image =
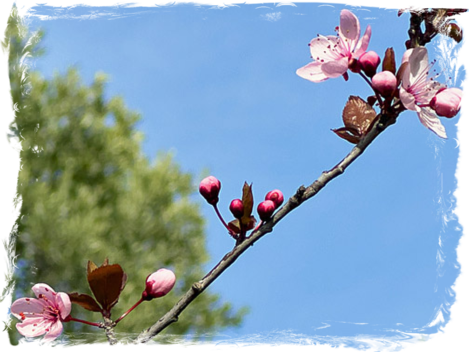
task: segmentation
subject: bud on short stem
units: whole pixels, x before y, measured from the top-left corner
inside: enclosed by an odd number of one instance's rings
[[[274,202],[275,206],[275,208],[279,208],[282,203],[283,203],[284,199],[284,197],[281,191],[276,189],[267,193],[265,197],[265,200],[270,200]]]
[[[366,75],[371,78],[372,77],[376,74],[376,70],[379,65],[381,61],[380,57],[379,56],[376,52],[372,51],[368,51],[361,55],[358,61],[360,65],[361,68],[365,74]]]
[[[274,212],[276,208],[275,204],[273,201],[269,200],[265,200],[258,205],[257,210],[259,216],[262,221],[266,221],[271,217]]]
[[[230,203],[230,207],[229,208],[234,217],[238,219],[242,217],[244,213],[244,207],[243,202],[239,199],[235,199]]]
[[[388,97],[392,95],[397,86],[397,80],[395,76],[392,72],[388,71],[384,71],[374,75],[372,79],[372,84],[373,88],[377,90],[383,97]]]
[[[171,270],[165,269],[159,269],[159,270],[149,275],[146,280],[146,285],[145,289],[142,294],[142,300],[149,300],[160,297],[164,296],[170,292],[174,285],[176,280],[175,274]]]
[[[432,99],[430,102],[430,107],[436,111],[437,115],[449,118],[456,116],[460,109],[461,102],[462,98],[462,91],[457,88],[444,88],[439,91]]]
[[[209,176],[209,177],[204,178],[201,182],[199,186],[199,191],[202,196],[206,199],[208,203],[212,205],[216,205],[217,204],[219,199],[218,196],[221,188],[221,184],[219,180],[213,176]]]

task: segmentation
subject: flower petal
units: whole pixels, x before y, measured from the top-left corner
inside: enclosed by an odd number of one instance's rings
[[[58,320],[50,326],[49,331],[46,332],[46,334],[43,339],[43,342],[49,342],[54,340],[62,333],[63,329],[63,325],[61,321],[59,320]]]
[[[415,99],[414,95],[408,92],[402,87],[401,87],[399,91],[399,96],[401,101],[406,109],[412,110],[416,112],[417,108],[415,104]]]
[[[321,35],[311,40],[310,44],[309,42],[310,48],[311,56],[314,60],[318,61],[322,60],[327,61],[338,59],[344,55],[340,55],[340,40],[335,36],[321,36]]]
[[[417,113],[421,123],[426,127],[432,131],[437,135],[442,138],[447,138],[447,137],[444,126],[441,123],[435,112],[431,109],[427,107],[423,107]]]
[[[28,317],[40,315],[43,313],[44,305],[42,301],[37,299],[31,298],[20,298],[15,301],[12,305],[10,309],[11,313],[17,318],[22,320],[23,316]]]
[[[359,58],[363,53],[365,53],[368,47],[370,41],[371,35],[371,27],[372,26],[368,25],[363,36],[359,41],[354,51],[353,55],[355,58]]]
[[[28,318],[21,323],[16,324],[16,328],[21,335],[28,337],[36,337],[42,335],[46,333],[46,329],[50,329],[51,321],[40,318]]]
[[[66,293],[60,292],[58,293],[57,294],[57,298],[56,302],[60,313],[60,318],[64,319],[70,315],[71,309],[71,302],[69,297]]]
[[[346,45],[347,45],[349,49],[354,47],[359,39],[360,31],[360,25],[357,17],[350,11],[343,9],[340,14],[340,18],[339,35]]]
[[[40,295],[44,295],[49,301],[55,302],[56,293],[49,285],[42,283],[40,283],[33,286],[32,289],[36,296],[36,297],[40,298]]]
[[[324,74],[329,78],[333,78],[338,77],[342,75],[347,72],[348,68],[348,57],[344,57],[339,60],[330,61],[323,64],[322,63],[321,69]]]
[[[321,68],[322,64],[319,62],[312,62],[300,68],[296,71],[297,75],[298,75],[303,78],[311,81],[317,83],[325,80],[329,78],[322,72]]]
[[[421,81],[425,82],[427,75],[425,74],[428,69],[428,54],[426,48],[422,47],[416,47],[413,51],[409,57],[409,67],[410,71],[409,84],[413,85]]]

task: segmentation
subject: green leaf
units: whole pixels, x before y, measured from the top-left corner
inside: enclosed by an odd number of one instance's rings
[[[445,35],[449,37],[455,41],[459,43],[462,39],[463,37],[463,33],[461,27],[460,27],[455,23],[449,23],[438,29],[438,33],[444,34]]]

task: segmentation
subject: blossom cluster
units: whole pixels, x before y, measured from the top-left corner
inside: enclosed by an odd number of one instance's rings
[[[445,129],[437,116],[450,118],[455,117],[461,108],[462,90],[455,88],[449,88],[445,85],[438,83],[430,73],[434,62],[429,63],[427,50],[424,46],[408,49],[402,57],[400,69],[396,72],[393,50],[387,51],[383,63],[383,71],[376,72],[382,60],[375,51],[367,51],[371,36],[371,27],[368,25],[364,34],[360,39],[360,24],[358,18],[351,12],[345,9],[340,12],[340,23],[337,36],[325,36],[319,35],[309,43],[311,55],[314,61],[296,70],[299,76],[315,83],[342,76],[347,80],[349,70],[371,79],[371,85],[375,92],[377,101],[383,99],[389,102],[399,99],[405,108],[416,112],[421,123],[440,137],[447,138]]]

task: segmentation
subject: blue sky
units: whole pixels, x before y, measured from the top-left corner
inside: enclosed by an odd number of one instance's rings
[[[399,60],[405,49],[404,42],[407,38],[408,13],[397,18],[397,11],[337,5],[299,4],[292,6],[258,5],[239,5],[220,9],[191,5],[154,8],[75,8],[61,11],[45,6],[35,8],[30,19],[31,28],[43,27],[47,33],[43,43],[48,53],[34,64],[47,78],[74,65],[89,83],[98,70],[110,75],[107,94],[123,96],[129,108],[140,112],[143,118],[138,127],[145,135],[143,150],[150,159],[160,151],[171,151],[185,170],[201,176],[205,169],[222,181],[219,209],[229,219],[228,202],[240,197],[243,181],[252,182],[256,205],[272,189],[278,188],[289,198],[301,184],[309,185],[325,170],[330,169],[351,150],[352,145],[336,136],[330,129],[342,127],[341,111],[349,95],[369,96],[372,91],[358,75],[352,75],[347,83],[341,77],[317,84],[302,79],[295,74],[296,70],[310,61],[308,43],[318,33],[325,35],[334,34],[341,8],[348,8],[358,16],[363,32],[368,23],[373,27],[369,49],[382,55],[387,47],[393,47]],[[462,234],[454,210],[455,171],[459,151],[456,124],[460,117],[443,121],[449,138],[443,141],[421,125],[415,113],[407,111],[341,176],[287,217],[269,234],[248,251],[210,287],[238,307],[248,305],[251,310],[240,329],[224,331],[225,337],[288,331],[307,336],[352,336],[356,334],[394,336],[399,333],[435,333],[441,324],[431,324],[440,313],[447,322],[450,316],[446,307],[454,302],[451,286],[460,272],[455,250]],[[234,245],[209,206],[202,207],[207,220],[208,248],[212,258],[207,271]],[[446,67],[442,76],[453,76],[452,85],[460,85],[465,76]],[[430,58],[440,58],[436,44],[429,47]]]

